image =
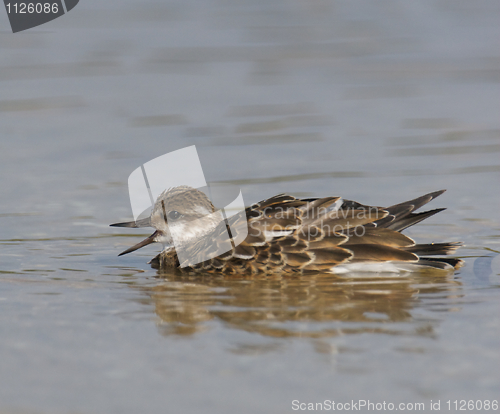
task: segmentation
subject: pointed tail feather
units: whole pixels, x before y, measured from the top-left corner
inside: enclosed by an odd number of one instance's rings
[[[415,211],[432,200],[445,192],[447,190],[439,190],[416,198],[408,201],[391,206],[386,208],[390,214],[397,214],[398,211],[407,207],[411,205],[413,207],[410,211]]]
[[[442,210],[433,210],[433,214],[425,215],[429,212],[421,213],[421,215],[414,214],[413,212],[445,192],[447,190],[441,190],[439,191],[433,192],[408,201],[385,208],[388,212],[388,216],[380,220],[375,221],[374,224],[376,227],[394,229],[392,230],[400,231]]]
[[[432,267],[445,269],[451,265],[454,269],[458,269],[464,265],[464,261],[459,259],[451,258],[430,258],[424,257],[419,260],[418,264],[425,266],[430,266]]]
[[[401,217],[396,218],[393,222],[383,227],[385,227],[392,230],[401,231],[422,221],[446,209],[447,208],[441,208],[419,213],[414,213]]]
[[[448,243],[440,243],[422,244],[418,244],[409,247],[405,247],[404,250],[420,255],[446,255],[455,253],[457,249],[464,245],[462,242],[450,242]]]

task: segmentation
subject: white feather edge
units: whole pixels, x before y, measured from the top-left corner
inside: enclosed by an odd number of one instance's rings
[[[428,266],[417,263],[397,262],[386,262],[382,263],[350,263],[336,266],[331,268],[330,272],[336,274],[342,275],[357,276],[357,273],[364,274],[358,276],[366,276],[366,273],[383,273],[387,275],[397,276],[401,274],[415,271],[420,269],[433,268],[432,266]],[[454,270],[453,266],[447,264],[444,269],[439,270]]]

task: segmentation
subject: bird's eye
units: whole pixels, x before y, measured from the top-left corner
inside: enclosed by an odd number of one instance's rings
[[[182,214],[177,211],[173,210],[168,213],[168,219],[174,221],[180,218]]]

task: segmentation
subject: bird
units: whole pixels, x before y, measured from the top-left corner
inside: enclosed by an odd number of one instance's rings
[[[119,254],[124,255],[155,242],[163,244],[163,250],[149,262],[153,268],[163,271],[178,269],[184,272],[223,274],[263,274],[319,272],[341,274],[356,272],[400,273],[429,269],[452,271],[462,266],[464,261],[455,258],[437,257],[454,253],[463,244],[459,242],[431,243],[421,244],[401,233],[406,229],[444,210],[439,208],[418,213],[414,212],[447,190],[435,191],[405,202],[386,207],[371,206],[333,196],[318,198],[298,198],[285,194],[279,194],[251,205],[241,212],[226,219],[214,206],[205,193],[189,186],[178,186],[166,190],[159,195],[153,207],[150,217],[141,220],[110,224],[114,227],[152,227],[156,230],[147,238]],[[235,235],[228,245],[228,235],[233,233],[246,236],[237,242]]]

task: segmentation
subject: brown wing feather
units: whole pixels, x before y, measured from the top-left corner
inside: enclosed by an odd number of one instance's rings
[[[263,210],[267,207],[272,205],[281,204],[285,202],[293,201],[297,199],[296,198],[292,196],[285,194],[279,194],[277,195],[272,197],[261,201],[252,205],[250,208],[253,210]]]
[[[390,261],[409,261],[414,262],[418,261],[418,257],[416,254],[403,250],[388,246],[383,246],[371,244],[360,244],[356,245],[351,245],[346,248],[354,254],[354,255],[350,262],[368,261],[381,262]]]
[[[313,222],[315,226],[320,228],[330,235],[336,232],[341,232],[345,230],[359,226],[362,226],[383,218],[387,216],[388,212],[382,209],[374,208],[368,212],[366,210],[360,209],[345,211],[341,211],[331,217],[318,219]]]
[[[362,228],[348,233],[349,239],[343,244],[346,246],[356,244],[372,244],[383,245],[393,247],[407,247],[415,245],[414,240],[396,231],[384,228]],[[359,236],[355,233],[359,230]]]

